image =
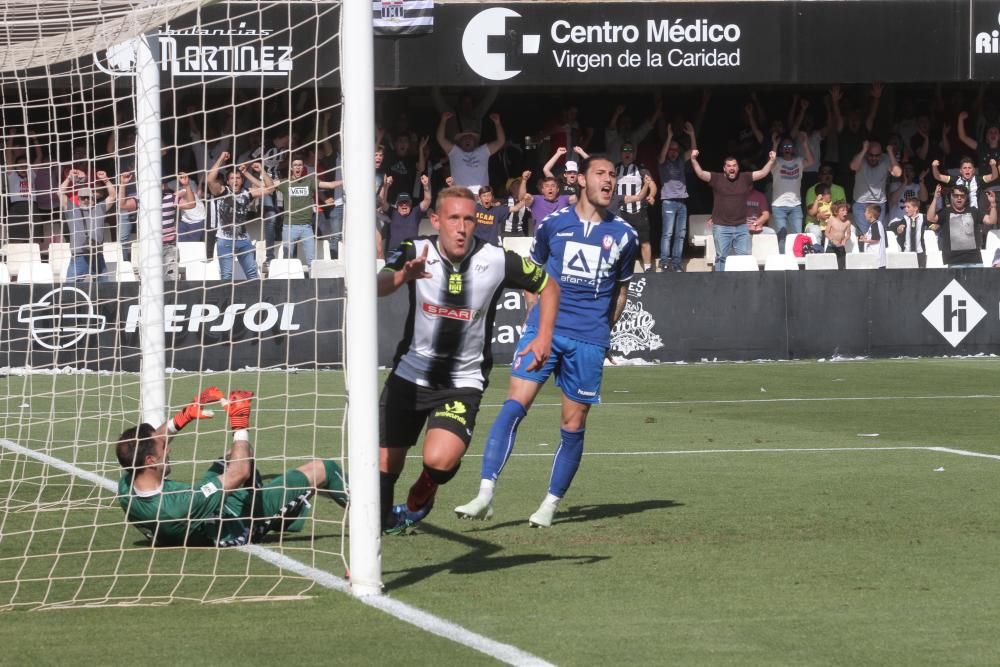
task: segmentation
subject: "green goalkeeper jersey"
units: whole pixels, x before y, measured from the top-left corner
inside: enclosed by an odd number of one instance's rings
[[[157,546],[212,546],[243,533],[246,525],[244,519],[250,516],[247,505],[251,495],[249,489],[239,489],[225,493],[218,475],[210,471],[203,476],[197,487],[165,479],[159,492],[148,495],[138,495],[132,488],[131,474],[125,474],[118,482],[118,499],[127,516],[127,520],[133,524]]]

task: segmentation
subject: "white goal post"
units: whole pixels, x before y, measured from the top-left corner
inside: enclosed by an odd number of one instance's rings
[[[371,597],[382,593],[378,480],[378,380],[374,234],[374,105],[371,3],[328,1],[95,0],[91,2],[0,0],[5,12],[0,50],[0,506],[0,610],[103,605],[159,604],[176,600],[216,601],[296,598],[320,584]],[[271,531],[259,543],[236,548],[156,547],[124,519],[115,444],[124,428],[144,421],[157,427],[209,385],[254,391],[251,438],[262,484],[316,459],[340,464],[350,484],[347,512],[320,494],[308,502],[305,519],[281,522],[290,532]],[[194,421],[171,441],[172,479],[197,489],[206,471],[232,445],[224,411],[217,405],[215,418]],[[244,227],[223,229],[208,180],[234,172],[251,185]],[[272,187],[291,180],[290,163],[301,158],[314,175],[310,203],[297,191]],[[282,221],[311,219],[311,241],[284,242],[273,234]],[[320,266],[342,267],[343,281],[312,278]],[[259,517],[258,497],[250,494],[246,510]],[[343,181],[339,187],[316,187],[324,181]]]

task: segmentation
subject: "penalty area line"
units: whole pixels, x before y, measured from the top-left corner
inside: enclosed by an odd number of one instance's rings
[[[360,602],[425,631],[485,654],[499,661],[513,665],[549,666],[552,664],[539,657],[513,646],[485,637],[444,619],[384,595],[368,595],[354,598]],[[312,567],[285,555],[257,545],[252,544],[236,548],[284,570],[292,572],[313,581],[322,587],[350,594],[350,585],[348,581],[329,572]],[[20,445],[10,440],[0,439],[0,447],[33,459],[91,483],[117,495],[117,484],[112,480],[96,473],[85,470],[63,460]]]

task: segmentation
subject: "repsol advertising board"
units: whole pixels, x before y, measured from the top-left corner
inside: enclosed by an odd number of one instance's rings
[[[832,2],[819,0],[806,2],[530,2],[442,4],[435,7],[434,33],[421,37],[376,40],[377,84],[386,86],[504,84],[522,86],[795,83],[844,83],[858,81],[947,81],[967,78],[969,0]]]
[[[214,285],[166,294],[162,323],[167,347],[167,367],[184,370],[234,370],[249,367],[274,368],[335,366],[342,363],[343,281],[302,281],[284,283],[263,281]],[[65,368],[117,371],[137,371],[139,367],[141,324],[141,312],[135,283],[86,285],[12,285],[3,287],[0,314],[0,367]]]

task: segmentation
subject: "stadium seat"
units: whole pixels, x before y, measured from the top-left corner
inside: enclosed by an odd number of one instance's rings
[[[123,259],[122,245],[117,242],[104,242],[102,250],[104,259],[106,263],[116,263],[122,261]]]
[[[986,235],[985,249],[989,251],[991,259],[999,247],[1000,249],[1000,230],[990,230]]]
[[[6,263],[0,263],[0,284],[10,284],[10,275]]]
[[[943,256],[941,250],[929,250],[926,254],[926,259],[925,268],[946,268],[943,262]]]
[[[69,243],[56,242],[58,243],[51,243],[48,248],[48,261],[52,269],[53,274],[57,281],[64,281],[71,258],[71,247]]]
[[[711,217],[709,214],[696,214],[688,216],[688,236],[690,245],[700,247],[706,246],[707,241],[712,237],[711,229],[707,224]]]
[[[913,252],[901,252],[891,253],[887,254],[887,269],[893,269],[919,268],[917,253]]]
[[[36,243],[13,243],[4,245],[0,251],[0,255],[2,255],[12,278],[16,278],[20,271],[22,266],[34,262],[41,262],[41,256],[40,245]]]
[[[18,273],[16,282],[20,284],[37,283],[52,283],[56,282],[50,265],[46,263],[33,261],[26,264],[22,264]]]
[[[798,258],[788,254],[775,254],[767,257],[765,261],[764,268],[765,271],[795,271],[799,269],[799,265]]]
[[[924,230],[923,235],[925,250],[929,253],[934,250],[940,251],[940,249],[937,234],[931,230]]]
[[[303,265],[301,261],[297,259],[280,259],[276,258],[270,262],[267,279],[303,279],[305,276]]]
[[[805,255],[805,270],[838,270],[837,256],[832,253],[813,253]]]
[[[318,243],[317,254],[317,259],[328,260],[332,259],[330,252],[331,250],[329,240],[323,239]]]
[[[758,265],[764,266],[767,260],[770,256],[779,254],[779,247],[777,235],[768,233],[760,233],[751,235],[752,247],[751,252],[757,261]]]
[[[526,258],[530,252],[531,246],[533,242],[533,238],[531,237],[508,236],[503,239],[503,247],[508,250],[510,250]]]
[[[321,259],[315,259],[310,268],[310,277],[315,279],[336,278],[344,278],[346,275],[346,266],[344,262],[339,260]]]
[[[120,283],[125,282],[137,282],[137,280],[132,262],[126,261],[120,261],[114,264],[114,273],[115,281]]]
[[[848,253],[846,257],[846,268],[849,270],[855,270],[876,269],[877,257],[874,253]]]
[[[200,242],[177,242],[178,257],[178,261],[181,266],[189,262],[196,261],[205,261],[207,257],[205,244]]]
[[[756,258],[752,255],[730,255],[725,262],[725,272],[740,271],[758,271],[759,267]]]
[[[217,281],[221,279],[220,275],[220,271],[217,259],[213,258],[214,261],[192,262],[186,265],[184,279],[188,281]]]

